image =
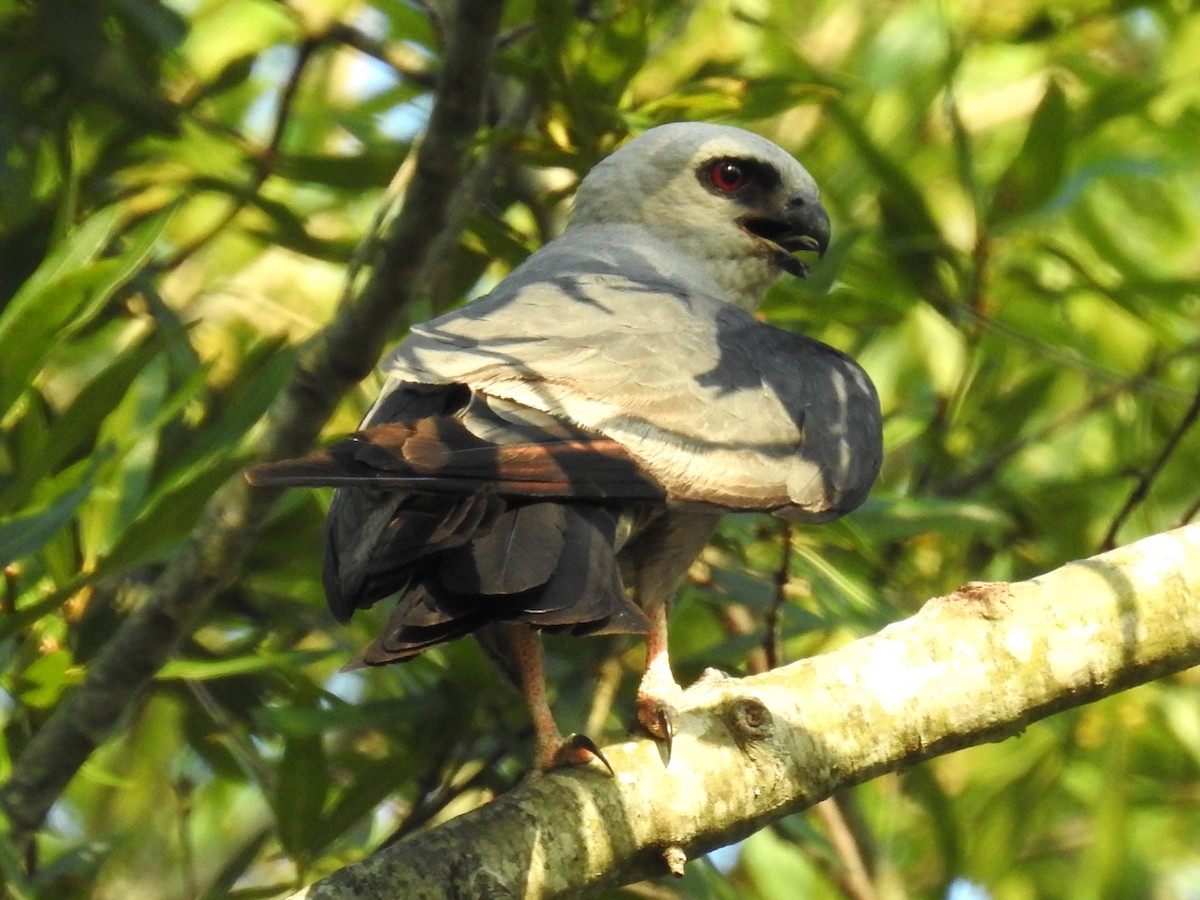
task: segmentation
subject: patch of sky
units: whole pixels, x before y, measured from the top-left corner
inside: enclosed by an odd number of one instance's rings
[[[945,900],[991,900],[991,894],[982,886],[964,878],[954,878],[946,890]]]
[[[727,874],[733,870],[739,862],[744,842],[739,841],[712,851],[705,856],[709,861],[721,874]]]

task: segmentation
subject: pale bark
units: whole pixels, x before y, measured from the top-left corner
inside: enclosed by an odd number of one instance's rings
[[[618,775],[610,778],[599,767],[563,771],[531,780],[493,802],[346,867],[294,896],[305,900],[462,897],[531,898],[570,896],[663,873],[683,860],[744,837],[777,818],[802,810],[839,789],[962,747],[1015,735],[1035,720],[1200,663],[1200,525],[1192,525],[1017,583],[973,583],[927,602],[916,615],[831,653],[741,680],[710,673],[685,693],[670,765],[664,767],[657,745],[643,739],[603,749]]]

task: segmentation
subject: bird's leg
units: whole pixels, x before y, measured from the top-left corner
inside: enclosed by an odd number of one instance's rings
[[[515,665],[527,703],[535,733],[535,766],[538,771],[544,772],[567,765],[584,765],[596,758],[612,772],[611,767],[593,741],[585,735],[573,734],[563,737],[555,721],[547,698],[543,653],[540,638],[532,628],[523,624],[511,623],[504,626],[512,661]]]
[[[671,670],[668,649],[668,617],[670,602],[682,577],[692,562],[708,541],[716,525],[717,516],[706,514],[668,512],[651,525],[631,550],[636,571],[635,598],[649,620],[646,666],[637,694],[636,713],[638,722],[649,734],[665,744],[665,755],[669,761],[674,728],[671,719],[683,693]]]
[[[646,639],[647,653],[645,670],[638,689],[636,707],[638,721],[650,735],[666,743],[668,758],[673,732],[670,716],[672,708],[677,704],[682,692],[671,671],[668,648],[667,603],[660,603],[646,610],[651,626]]]

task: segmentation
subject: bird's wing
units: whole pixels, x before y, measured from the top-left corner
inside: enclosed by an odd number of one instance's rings
[[[389,403],[375,415],[380,422],[309,456],[250,467],[246,476],[256,486],[349,487],[438,495],[469,495],[483,489],[500,496],[515,498],[664,503],[667,494],[618,442],[502,399],[460,391],[460,384],[437,388],[427,385],[410,385],[389,393]],[[446,412],[414,414],[421,401],[442,394],[449,399]],[[456,396],[464,399],[461,407],[450,406]]]
[[[569,628],[580,633],[645,631],[646,619],[625,595],[614,555],[640,514],[625,507],[656,508],[665,503],[665,493],[616,442],[537,411],[455,385],[423,385],[393,389],[372,415],[378,423],[310,457],[253,466],[246,475],[255,485],[337,486],[327,519],[324,579],[331,608],[340,620],[398,590],[404,593],[386,630],[359,661],[370,665],[401,659],[495,620],[524,621],[542,628]]]
[[[503,398],[615,441],[673,501],[734,509],[770,510],[808,520],[830,519],[859,505],[874,479],[882,456],[878,400],[868,377],[849,357],[817,341],[769,326],[662,264],[650,241],[630,242],[637,230],[623,229],[621,242],[602,242],[594,229],[581,230],[594,238],[580,247],[580,235],[568,235],[553,243],[528,266],[517,270],[490,296],[417,328],[387,361],[388,385],[367,422],[391,418],[387,410],[393,394],[411,383],[460,384],[488,396]]]
[[[525,616],[542,626],[577,612],[541,608],[520,585],[537,583],[540,599],[585,589],[604,600],[579,626],[615,629],[644,626],[625,605],[611,557],[633,506],[694,505],[711,509],[765,510],[816,522],[856,508],[874,479],[880,458],[879,404],[866,374],[841,353],[810,339],[773,328],[714,296],[636,229],[625,228],[612,240],[591,240],[578,247],[578,231],[548,245],[486,297],[417,328],[387,361],[388,381],[359,434],[317,457],[256,468],[250,476],[259,483],[355,486],[336,493],[329,515],[326,575],[330,602],[339,617],[423,578],[424,591],[413,592],[405,624],[437,641],[477,626],[476,618]],[[472,564],[490,597],[519,597],[530,609],[459,610],[454,596],[465,589],[436,558]],[[558,583],[566,570],[550,562],[573,555],[594,561],[585,569],[590,585]],[[580,501],[559,512],[523,510],[565,499]],[[484,563],[502,557],[522,560],[520,572]],[[406,629],[392,652],[421,643]],[[448,619],[423,625],[429,609]],[[553,549],[560,536],[572,546]]]

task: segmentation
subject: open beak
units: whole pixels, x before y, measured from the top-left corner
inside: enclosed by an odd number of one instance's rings
[[[799,277],[806,277],[809,272],[808,266],[791,254],[801,251],[816,252],[820,257],[827,250],[831,234],[830,221],[827,213],[815,195],[809,192],[798,192],[790,197],[782,209],[744,217],[740,223],[744,230],[766,242],[772,248],[772,255],[784,270]]]

